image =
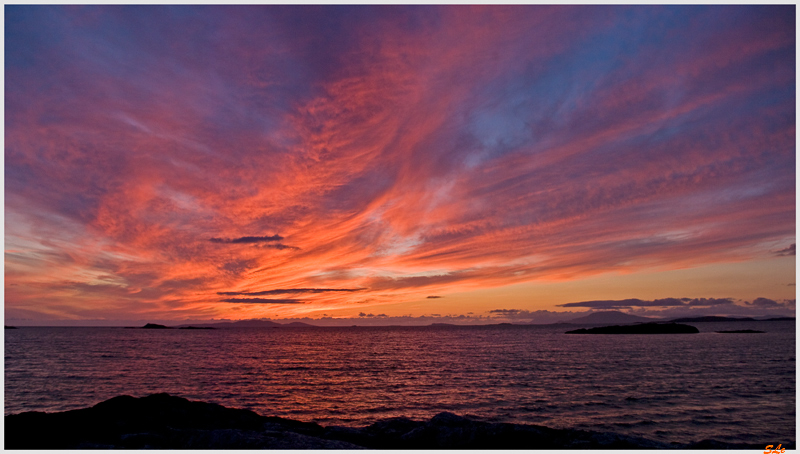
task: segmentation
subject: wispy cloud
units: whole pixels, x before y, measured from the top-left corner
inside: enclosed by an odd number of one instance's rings
[[[300,300],[292,299],[278,299],[256,298],[231,298],[219,300],[222,302],[229,303],[263,304],[302,304],[305,302]]]
[[[301,316],[312,311],[387,312],[362,306],[397,305],[423,300],[432,308],[456,301],[455,293],[523,283],[580,280],[603,273],[630,275],[642,270],[665,271],[726,263],[752,263],[795,253],[795,26],[793,5],[637,6],[336,6],[146,7],[136,8],[9,5],[6,9],[5,135],[6,308],[25,317],[94,317],[184,314],[207,317],[230,315],[231,304],[208,304],[222,296],[260,296],[241,289],[367,289],[304,293],[303,302],[268,309],[257,304],[239,309],[248,316]],[[690,301],[626,301],[623,293],[585,307],[690,307]],[[777,301],[786,295],[763,294]]]
[[[264,247],[276,249],[281,250],[300,250],[301,248],[295,246],[291,246],[279,243],[275,244],[269,244],[264,246]]]
[[[797,244],[793,243],[788,247],[775,252],[777,256],[795,256],[796,254],[796,245]]]
[[[364,291],[367,288],[341,289],[315,288],[295,288],[291,289],[277,289],[252,292],[217,292],[218,295],[241,295],[262,296],[266,295],[289,294],[310,293],[308,294],[326,293],[347,292],[347,293]]]
[[[279,235],[274,235],[272,236],[247,236],[236,238],[217,238],[213,237],[208,240],[213,243],[238,244],[248,244],[279,241],[285,238]]]
[[[653,300],[630,299],[620,300],[611,300],[589,301],[560,304],[559,307],[582,307],[598,309],[619,309],[637,307],[692,307],[692,306],[705,307],[734,304],[733,300],[729,298],[664,298]]]
[[[529,311],[518,309],[493,309],[495,310],[490,310],[489,313],[502,315],[513,316],[525,313],[528,313]]]

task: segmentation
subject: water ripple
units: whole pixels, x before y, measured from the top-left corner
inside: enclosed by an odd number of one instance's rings
[[[489,421],[613,431],[668,442],[686,442],[709,438],[731,442],[792,441],[795,433],[795,323],[776,330],[782,322],[773,322],[762,336],[708,336],[708,329],[695,336],[570,336],[553,327],[454,327],[332,328],[277,330],[237,329],[196,332],[184,330],[149,331],[103,328],[25,328],[5,332],[5,414],[30,410],[57,411],[86,407],[121,394],[139,396],[160,392],[252,410],[264,414],[345,426],[362,426],[387,417],[429,418],[445,410]]]

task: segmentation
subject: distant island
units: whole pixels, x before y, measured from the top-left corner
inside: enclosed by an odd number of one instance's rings
[[[140,328],[143,329],[173,329],[175,328],[163,325],[150,323],[148,323],[142,327]]]
[[[147,323],[147,324],[141,327],[124,327],[127,329],[152,329],[159,330],[172,329],[195,330],[206,330],[217,329],[210,326],[202,326],[184,325],[177,327],[168,326],[164,325],[151,323]]]
[[[628,325],[619,325],[600,327],[585,329],[579,329],[565,332],[567,334],[690,334],[699,333],[699,331],[695,326],[672,323],[644,323],[646,324]]]
[[[54,413],[28,412],[5,416],[5,449],[276,449],[285,450],[308,449],[483,449],[548,449],[763,449],[763,444],[728,443],[710,440],[688,443],[667,443],[609,432],[568,429],[554,429],[537,425],[483,422],[444,412],[426,421],[417,421],[402,417],[385,419],[361,428],[328,426],[277,417],[263,416],[249,410],[229,408],[216,404],[194,401],[162,393],[139,398],[124,395],[112,398],[89,408]],[[794,443],[785,443],[787,449],[794,449]]]

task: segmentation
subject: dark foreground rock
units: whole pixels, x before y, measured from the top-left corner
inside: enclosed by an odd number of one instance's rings
[[[29,412],[5,416],[5,449],[362,449],[673,449],[763,449],[763,445],[730,444],[709,440],[688,444],[667,444],[618,434],[566,429],[560,430],[538,426],[474,421],[449,413],[441,413],[428,421],[416,421],[405,418],[386,419],[362,428],[328,427],[276,417],[265,417],[248,410],[226,408],[216,404],[192,401],[166,394],[155,394],[141,398],[119,396],[85,409],[53,413]]]
[[[646,324],[626,325],[620,325],[600,327],[585,329],[579,329],[565,332],[567,334],[687,334],[700,333],[696,327],[684,324],[670,323],[644,323]]]

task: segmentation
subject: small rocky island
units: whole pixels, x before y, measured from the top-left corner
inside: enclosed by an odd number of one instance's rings
[[[88,408],[55,413],[29,412],[5,416],[5,449],[341,449],[549,449],[763,449],[763,444],[736,444],[707,440],[691,443],[664,443],[615,433],[568,429],[553,429],[536,425],[481,422],[448,413],[440,413],[426,422],[400,417],[381,420],[364,427],[321,426],[315,423],[263,416],[249,410],[228,408],[215,404],[189,400],[162,393],[140,398],[118,396]]]
[[[175,329],[172,327],[170,327],[163,325],[151,323],[147,323],[147,324],[140,328],[143,329]]]
[[[689,325],[674,323],[644,323],[632,325],[617,325],[567,331],[566,334],[689,334],[700,333],[696,327]]]
[[[127,329],[154,329],[158,330],[171,329],[194,330],[212,330],[217,328],[210,326],[199,326],[185,325],[177,327],[166,326],[160,324],[148,323],[141,327],[124,327]]]

